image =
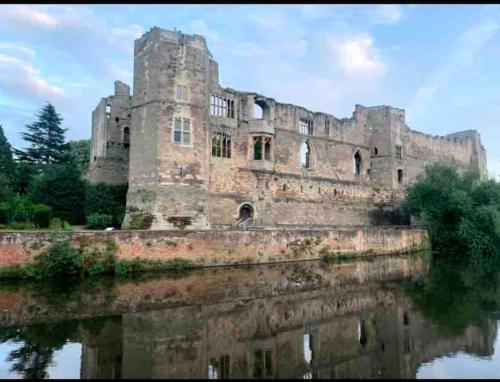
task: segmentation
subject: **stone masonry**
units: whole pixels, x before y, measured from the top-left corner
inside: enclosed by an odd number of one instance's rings
[[[405,189],[430,162],[441,161],[455,164],[464,169],[471,166],[486,174],[486,153],[477,130],[468,130],[444,136],[431,136],[410,129],[405,122],[405,111],[391,106],[356,106],[352,117],[340,119],[322,112],[313,112],[299,106],[284,104],[263,95],[220,87],[218,77],[218,65],[211,54],[203,37],[155,27],[135,41],[133,95],[126,84],[115,81],[115,95],[102,99],[93,112],[91,162],[88,179],[95,183],[128,184],[127,207],[123,228],[134,229],[222,229],[245,225],[268,227],[321,227],[388,224],[395,223],[394,205],[403,197]]]

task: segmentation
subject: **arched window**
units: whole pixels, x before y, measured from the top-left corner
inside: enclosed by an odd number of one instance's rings
[[[361,165],[362,159],[360,154],[359,151],[357,151],[354,156],[354,171],[355,175],[360,175],[361,171]]]
[[[254,155],[253,159],[256,160],[262,160],[262,137],[260,136],[253,138],[254,142]]]
[[[129,147],[130,141],[130,131],[129,127],[125,127],[123,130],[123,141],[124,147]]]
[[[257,119],[262,119],[263,117],[264,111],[262,106],[256,103],[255,102],[254,111],[254,118]]]
[[[301,167],[304,168],[310,168],[311,166],[311,148],[309,142],[305,141],[302,145],[301,147],[300,158]]]
[[[398,183],[400,183],[400,185],[403,181],[403,171],[404,170],[400,169],[397,171]]]
[[[266,138],[264,148],[265,148],[264,152],[265,160],[271,161],[271,140],[270,138]]]

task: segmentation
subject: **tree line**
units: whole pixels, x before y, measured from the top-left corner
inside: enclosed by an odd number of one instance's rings
[[[62,126],[63,120],[52,104],[48,103],[38,113],[35,122],[26,125],[21,137],[26,144],[26,148],[18,149],[12,147],[5,136],[2,125],[0,125],[0,223],[11,229],[22,229],[45,228],[63,229],[73,225],[86,225],[92,228],[102,228],[106,226],[120,226],[125,210],[126,186],[94,185],[88,183],[84,176],[90,162],[90,140],[67,141],[65,136],[67,129]]]

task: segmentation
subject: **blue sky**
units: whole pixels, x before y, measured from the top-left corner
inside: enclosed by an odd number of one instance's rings
[[[429,134],[442,135],[465,129],[478,129],[487,150],[489,172],[496,177],[500,174],[500,135],[497,131],[500,111],[500,6],[494,5],[211,5],[0,5],[0,118],[10,142],[17,147],[24,146],[19,134],[46,101],[52,102],[63,117],[68,139],[90,138],[92,111],[101,97],[112,93],[115,78],[132,84],[133,56],[133,40],[154,26],[204,35],[219,67],[221,85],[241,90],[256,91],[280,101],[304,106],[314,111],[324,111],[339,117],[351,117],[355,104],[369,106],[386,104],[406,109],[407,124],[412,128]]]

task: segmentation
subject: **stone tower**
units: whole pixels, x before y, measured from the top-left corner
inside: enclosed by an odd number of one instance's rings
[[[122,228],[141,229],[177,229],[181,228],[200,229],[210,228],[207,219],[208,193],[208,139],[207,132],[209,89],[209,76],[211,56],[204,38],[196,35],[185,35],[180,32],[168,31],[155,27],[134,42],[134,78],[132,102],[132,121],[131,140],[133,144],[130,151],[129,182],[126,214]]]

